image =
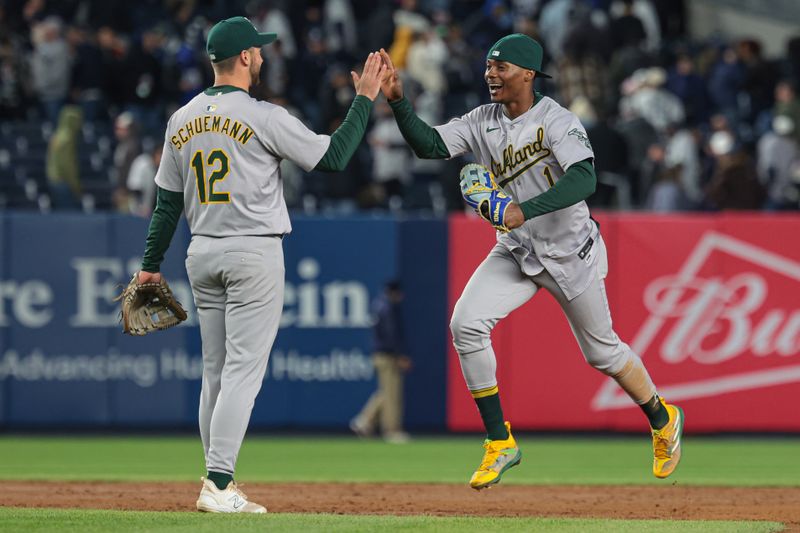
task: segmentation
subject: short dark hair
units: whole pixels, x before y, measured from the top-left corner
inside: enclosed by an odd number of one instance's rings
[[[216,73],[225,74],[231,73],[234,70],[236,63],[240,56],[236,55],[225,59],[218,62],[212,62],[212,67]]]

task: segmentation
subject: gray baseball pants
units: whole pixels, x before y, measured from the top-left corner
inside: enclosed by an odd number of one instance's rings
[[[255,399],[261,387],[273,342],[276,336],[283,305],[285,271],[281,237],[249,236],[219,238],[194,236],[187,252],[186,266],[198,314],[202,344],[203,372],[199,409],[199,424],[207,469],[233,475],[238,455],[249,421]]]
[[[628,375],[630,368],[635,368],[640,379],[636,388],[621,384],[637,403],[642,403],[655,394],[655,388],[639,358],[614,332],[604,283],[607,270],[606,247],[601,247],[594,278],[587,289],[573,300],[568,300],[550,274],[545,270],[533,276],[524,275],[513,256],[503,245],[497,244],[473,274],[455,306],[450,326],[455,346],[467,386],[473,391],[496,386],[496,358],[491,344],[490,333],[498,321],[533,297],[543,287],[554,296],[565,314],[586,361],[593,367],[610,376]]]

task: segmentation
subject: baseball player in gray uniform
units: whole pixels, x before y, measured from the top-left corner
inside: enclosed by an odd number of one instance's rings
[[[590,217],[585,200],[595,189],[592,149],[584,128],[575,116],[552,99],[533,91],[535,76],[550,77],[541,72],[542,47],[527,35],[513,34],[500,39],[487,53],[485,77],[492,102],[433,129],[418,118],[402,93],[402,84],[387,53],[380,51],[388,70],[381,84],[403,135],[419,158],[451,158],[471,151],[478,162],[490,170],[500,191],[482,204],[482,215],[499,230],[497,243],[471,277],[454,308],[450,326],[466,384],[474,398],[487,432],[484,457],[469,484],[479,490],[497,483],[506,470],[520,463],[521,453],[503,416],[495,370],[497,363],[489,335],[498,321],[533,297],[542,287],[553,295],[562,308],[588,364],[614,379],[646,414],[651,427],[654,450],[653,474],[661,478],[671,475],[680,460],[683,411],[661,399],[640,358],[614,332],[604,285],[607,269],[606,250],[597,224]]]
[[[315,134],[281,107],[253,99],[247,91],[258,82],[262,62],[261,47],[277,39],[274,33],[259,33],[247,18],[235,17],[218,22],[208,33],[207,51],[215,73],[215,83],[173,114],[168,123],[162,158],[156,175],[157,205],[151,221],[139,279],[140,283],[160,280],[159,268],[184,208],[192,235],[187,253],[186,266],[198,314],[202,344],[203,372],[199,411],[199,423],[207,470],[196,506],[199,511],[266,513],[265,507],[252,502],[238,489],[233,477],[237,457],[265,371],[283,307],[284,281],[282,238],[292,230],[283,195],[279,163],[286,157],[305,170],[342,171],[362,138],[385,68],[378,52],[369,55],[361,76],[352,72],[357,94],[343,123],[331,136]]]

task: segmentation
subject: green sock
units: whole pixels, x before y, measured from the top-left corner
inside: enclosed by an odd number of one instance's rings
[[[508,432],[505,426],[503,414],[497,387],[493,387],[487,391],[472,391],[473,396],[487,432],[487,438],[491,440],[503,440],[508,439]],[[489,392],[489,395],[484,395],[485,392]]]
[[[228,484],[233,480],[233,476],[229,474],[218,472],[212,471],[208,471],[207,475],[207,479],[211,480],[216,486],[219,490],[223,490],[227,488]]]
[[[653,397],[644,404],[640,405],[641,408],[647,417],[652,428],[658,430],[666,426],[669,421],[669,413],[660,401],[659,397],[656,393]]]

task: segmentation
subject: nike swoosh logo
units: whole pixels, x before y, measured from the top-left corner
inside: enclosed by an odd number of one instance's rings
[[[501,129],[498,127],[494,127],[496,128],[487,128],[486,131],[488,133],[493,131]]]

